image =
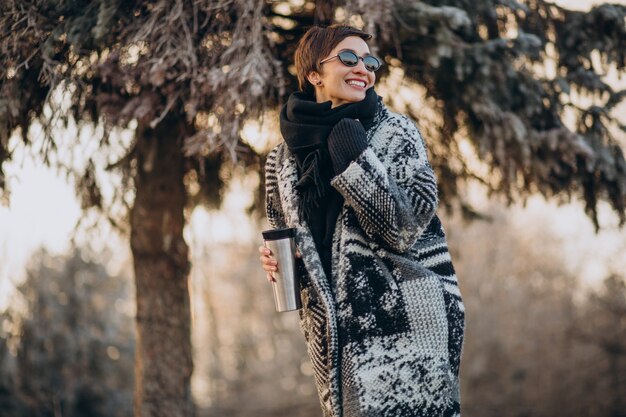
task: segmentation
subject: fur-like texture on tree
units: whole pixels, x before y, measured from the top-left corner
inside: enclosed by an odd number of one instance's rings
[[[19,127],[26,143],[29,125],[38,120],[44,128],[44,160],[57,150],[53,130],[58,121],[105,124],[101,142],[106,146],[112,126],[125,127],[132,121],[154,128],[170,112],[188,124],[184,145],[186,155],[198,159],[221,153],[223,158],[212,158],[213,164],[241,161],[250,168],[260,167],[258,158],[241,137],[244,122],[276,108],[297,85],[290,69],[296,42],[311,24],[345,21],[362,27],[375,35],[371,49],[389,63],[379,74],[383,79],[391,66],[403,68],[405,81],[425,88],[428,107],[437,115],[432,123],[422,123],[436,146],[432,146],[432,164],[440,179],[442,202],[450,209],[456,199],[466,208],[463,195],[465,181],[478,178],[490,192],[505,196],[510,203],[536,193],[564,200],[580,196],[586,203],[586,211],[597,224],[597,201],[607,199],[624,222],[626,218],[626,165],[620,132],[626,124],[614,111],[625,95],[623,91],[613,91],[601,74],[614,66],[621,73],[626,67],[626,30],[623,24],[626,8],[619,5],[600,5],[587,12],[571,11],[544,1],[450,1],[434,4],[419,1],[353,0],[296,4],[285,1],[236,0],[131,2],[104,0],[84,2],[7,0],[0,5],[0,57],[4,64],[0,69],[0,189],[7,190],[1,164],[12,156],[7,138]],[[218,177],[204,178],[203,163],[189,163],[190,179],[199,178],[200,193],[214,194],[223,185]],[[458,143],[466,139],[490,170],[488,174],[472,171]],[[133,147],[113,167],[125,170],[124,190],[117,194],[120,200],[132,186]],[[64,90],[72,105],[63,105],[50,94],[57,89]],[[572,91],[592,99],[588,105],[572,99]],[[408,108],[414,118],[424,119],[420,109]],[[578,124],[565,123],[567,110]],[[196,198],[192,201],[211,201],[211,198]]]

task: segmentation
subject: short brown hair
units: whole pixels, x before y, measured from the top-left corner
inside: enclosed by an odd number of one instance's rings
[[[332,51],[332,49],[344,39],[350,36],[357,36],[366,41],[372,38],[371,35],[351,26],[340,24],[334,24],[327,27],[313,26],[304,34],[298,43],[294,58],[297,77],[300,90],[313,95],[314,93],[314,87],[306,78],[307,74],[313,71],[320,73],[321,69],[319,63],[322,59]]]

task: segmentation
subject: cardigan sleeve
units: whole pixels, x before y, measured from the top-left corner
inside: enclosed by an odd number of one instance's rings
[[[280,228],[287,227],[281,205],[277,181],[277,161],[276,163],[278,146],[276,146],[268,154],[265,164],[265,205],[266,215],[272,228]]]
[[[414,123],[407,116],[400,116],[390,121],[388,126],[383,126],[380,134],[387,135],[385,139],[389,144],[387,159],[389,163],[387,168],[370,147],[362,153],[342,172],[331,179],[331,185],[341,193],[347,203],[354,209],[360,225],[369,237],[396,252],[404,252],[411,248],[426,228],[434,215],[438,205],[438,193],[435,175],[429,163],[423,138]]]

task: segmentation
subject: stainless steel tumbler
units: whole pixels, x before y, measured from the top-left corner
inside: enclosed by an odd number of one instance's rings
[[[273,257],[277,260],[278,266],[278,270],[273,272],[275,280],[272,284],[275,303],[276,311],[281,312],[296,310],[302,307],[301,303],[299,279],[297,273],[295,258],[296,249],[295,244],[295,228],[284,228],[267,230],[262,232],[265,246],[271,250]]]

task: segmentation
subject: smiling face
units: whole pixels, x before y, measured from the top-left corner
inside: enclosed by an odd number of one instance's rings
[[[366,90],[373,86],[375,81],[375,73],[366,70],[363,61],[359,58],[357,66],[349,67],[345,65],[337,58],[333,58],[323,63],[321,67],[321,73],[313,72],[309,73],[307,77],[310,82],[314,85],[315,89],[316,102],[320,103],[328,101],[331,101],[333,108],[342,104],[362,101],[365,98]],[[362,38],[355,36],[349,36],[336,45],[328,56],[324,57],[321,61],[336,56],[340,51],[348,49],[354,51],[359,57],[363,57],[371,53],[367,44]]]

